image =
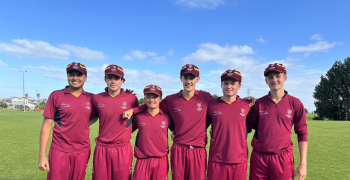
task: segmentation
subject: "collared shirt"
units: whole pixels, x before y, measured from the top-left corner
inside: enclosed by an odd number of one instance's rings
[[[174,139],[174,143],[178,144],[195,146],[198,147],[205,147],[207,142],[207,136],[206,132],[207,128],[206,121],[207,123],[207,109],[209,102],[214,98],[208,92],[202,91],[195,91],[194,96],[187,100],[182,95],[182,90],[175,94],[170,95],[164,98],[161,102],[160,107],[164,112],[168,112],[168,114],[172,123],[171,130],[173,130],[175,135]],[[147,109],[147,105],[143,105],[133,109],[135,114],[143,111]]]
[[[127,93],[126,94],[122,88],[119,95],[113,97],[108,94],[108,90],[106,87],[105,92],[103,92],[95,95],[92,100],[93,106],[95,109],[94,114],[93,112],[92,117],[99,117],[99,135],[97,138],[97,142],[101,143],[110,144],[119,144],[130,143],[131,135],[131,119],[127,120],[122,118],[123,112],[134,107],[138,107],[138,101],[136,96],[132,94]]]
[[[233,164],[234,163],[246,163],[248,160],[248,148],[246,138],[247,138],[246,123],[246,118],[250,110],[249,103],[248,101],[242,99],[237,96],[237,98],[234,102],[230,103],[226,102],[220,98],[214,100],[209,103],[208,111],[208,115],[210,118],[212,126],[211,138],[210,147],[209,157],[209,161],[214,161],[216,162]]]
[[[251,129],[255,129],[255,133],[251,143],[254,150],[265,153],[278,153],[281,149],[293,150],[292,142],[290,138],[292,133],[292,127],[294,124],[294,130],[298,137],[298,142],[303,141],[307,141],[307,129],[305,109],[303,105],[300,100],[290,95],[285,90],[285,95],[278,103],[274,102],[269,94],[263,97],[259,98],[256,102],[249,115],[247,123],[248,131],[251,131]]]
[[[86,152],[90,151],[89,128],[89,121],[91,113],[91,99],[94,94],[88,93],[83,90],[81,95],[77,97],[70,93],[67,85],[64,89],[55,91],[50,94],[46,104],[43,116],[54,120],[55,124],[53,128],[53,134],[51,146],[53,149],[64,152],[72,152],[77,153]]]
[[[162,109],[157,115],[152,115],[146,110],[134,116],[133,123],[133,131],[138,130],[135,143],[134,154],[136,158],[141,158],[162,157],[168,155],[168,128],[171,124],[170,120],[167,114],[162,112]]]

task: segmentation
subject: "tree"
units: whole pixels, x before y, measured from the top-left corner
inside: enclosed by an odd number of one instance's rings
[[[4,109],[6,109],[8,106],[6,102],[4,102],[0,101],[0,107]]]
[[[328,72],[323,76],[322,74],[320,84],[316,85],[314,94],[316,110],[315,112],[322,118],[326,118],[336,120],[348,120],[350,117],[350,57],[347,57],[343,63],[340,61],[336,61]]]
[[[144,98],[140,98],[139,101],[139,105],[141,105],[145,104],[145,102]]]
[[[309,113],[307,109],[305,107],[305,113]]]
[[[35,106],[36,109],[44,110],[46,104],[43,100],[42,102]]]
[[[37,102],[39,102],[40,97],[40,93],[37,93],[36,97],[37,95]]]
[[[216,94],[211,95],[215,98],[213,99],[218,99],[220,97]]]
[[[30,108],[26,105],[25,104],[26,111],[29,111]],[[23,105],[21,105],[19,109],[21,111],[23,111]]]
[[[28,99],[29,95],[28,97],[28,93],[25,94],[25,99]]]

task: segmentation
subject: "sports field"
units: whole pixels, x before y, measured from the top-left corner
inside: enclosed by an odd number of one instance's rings
[[[1,146],[0,151],[0,179],[4,180],[19,179],[23,180],[40,179],[46,179],[46,173],[39,170],[37,166],[38,158],[39,140],[39,136],[42,120],[41,112],[32,112],[4,111],[0,111],[0,142]],[[309,140],[308,157],[308,170],[307,179],[312,180],[346,180],[350,179],[350,152],[350,122],[338,121],[317,121],[311,120],[312,115],[308,115]],[[92,151],[96,145],[92,139],[96,137],[98,133],[98,122],[91,127],[90,137],[92,144]],[[90,180],[92,171],[92,157],[91,155],[85,179]],[[299,159],[297,146],[294,147],[295,161],[296,166],[299,162]],[[292,138],[295,145],[297,144],[295,134]],[[133,146],[136,134],[134,132],[132,142]],[[252,133],[248,137],[249,145],[252,135]],[[250,145],[248,150],[252,151]],[[171,179],[170,172],[168,179]],[[207,149],[210,147],[208,143]],[[134,163],[136,161],[134,157]]]

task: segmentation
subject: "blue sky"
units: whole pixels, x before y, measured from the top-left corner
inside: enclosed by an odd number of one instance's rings
[[[0,3],[0,79],[1,86],[0,97],[22,96],[22,74],[17,69],[28,70],[25,76],[26,92],[33,97],[37,88],[43,99],[54,90],[61,89],[67,84],[65,72],[66,65],[74,61],[84,63],[88,68],[88,80],[84,87],[86,91],[98,93],[104,90],[103,71],[104,67],[110,64],[116,64],[124,68],[126,80],[122,87],[134,89],[142,98],[142,88],[149,84],[156,84],[163,88],[165,94],[173,94],[182,88],[179,76],[180,68],[187,63],[195,64],[200,68],[201,78],[197,88],[221,95],[220,78],[221,73],[229,68],[241,71],[243,75],[242,87],[239,96],[247,96],[247,89],[250,89],[250,95],[260,97],[268,93],[268,88],[264,81],[263,70],[269,63],[278,62],[286,64],[288,78],[286,84],[286,91],[302,100],[306,108],[314,110],[312,94],[315,86],[335,61],[343,59],[350,55],[349,35],[350,23],[347,7],[350,7],[350,2],[345,0],[331,1],[287,1],[229,0],[181,0],[131,1],[73,1],[9,1]]]

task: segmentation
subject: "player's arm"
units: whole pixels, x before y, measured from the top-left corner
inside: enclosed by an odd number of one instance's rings
[[[253,130],[251,129],[256,129],[257,126],[259,121],[259,105],[257,104],[258,105],[254,105],[250,110],[248,114],[246,119],[247,133],[249,133]]]
[[[47,145],[49,140],[51,128],[53,121],[53,119],[50,119],[46,117],[44,117],[44,118],[41,129],[39,141],[39,160],[38,165],[39,169],[43,171],[46,170],[50,170],[49,163],[46,157],[46,155]]]
[[[249,107],[250,107],[254,106],[257,99],[255,97],[249,96],[244,98],[242,98],[249,101]]]
[[[298,177],[298,180],[302,180],[306,178],[307,170],[307,157],[306,159],[307,153],[308,139],[307,134],[308,130],[307,129],[307,125],[306,120],[307,120],[306,116],[305,109],[301,102],[300,101],[296,103],[296,107],[293,121],[294,125],[294,130],[297,135],[299,149],[300,159],[300,163],[295,172],[295,177],[299,176]]]
[[[90,126],[96,122],[98,120],[99,116],[98,110],[97,108],[97,104],[95,100],[95,96],[93,96],[91,100],[91,106],[92,104],[91,111],[89,122],[89,126]]]

